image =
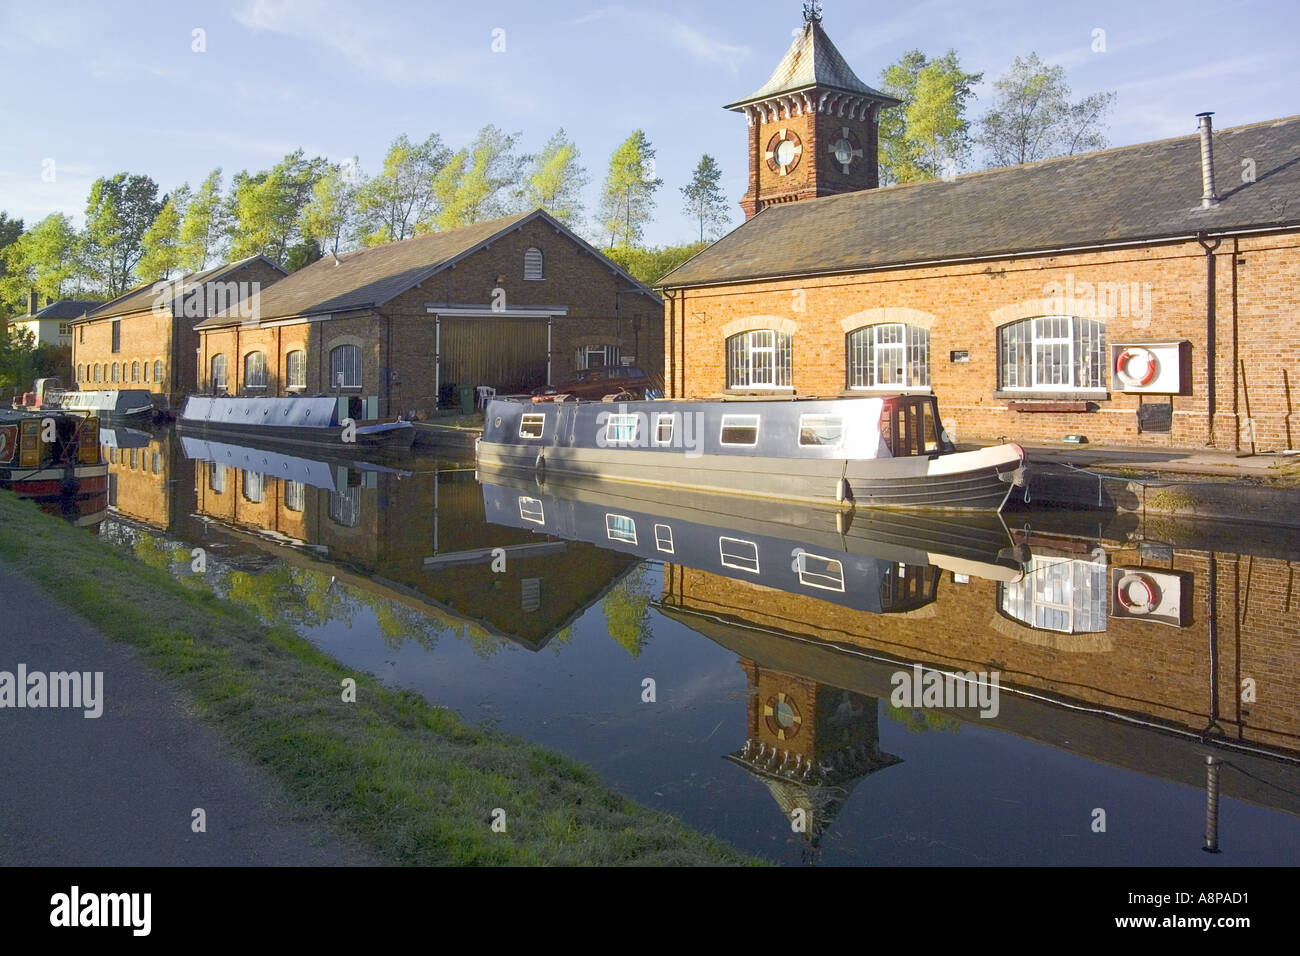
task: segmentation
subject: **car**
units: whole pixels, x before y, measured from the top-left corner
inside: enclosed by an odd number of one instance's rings
[[[554,396],[564,395],[591,400],[599,400],[609,396],[625,396],[629,400],[636,400],[662,397],[663,393],[660,384],[642,369],[630,366],[605,366],[580,371],[564,382],[535,389],[532,393],[534,400],[551,400]]]

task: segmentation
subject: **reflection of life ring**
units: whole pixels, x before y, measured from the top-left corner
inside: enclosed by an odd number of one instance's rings
[[[1123,349],[1117,354],[1115,365],[1115,373],[1126,386],[1133,387],[1144,387],[1150,384],[1155,378],[1159,370],[1159,364],[1155,354],[1146,348],[1138,346],[1131,346]],[[1145,362],[1145,372],[1139,376],[1130,372],[1128,367],[1130,360],[1139,359]]]
[[[784,740],[797,736],[801,729],[802,717],[797,704],[783,692],[779,692],[768,699],[763,708],[763,714],[768,731],[778,739]]]
[[[1161,598],[1160,589],[1152,578],[1144,574],[1131,572],[1123,575],[1117,583],[1115,591],[1116,599],[1127,612],[1134,615],[1145,615],[1155,610]]]
[[[7,462],[12,454],[12,438],[17,429],[13,426],[8,426],[4,427],[0,427],[0,462]]]

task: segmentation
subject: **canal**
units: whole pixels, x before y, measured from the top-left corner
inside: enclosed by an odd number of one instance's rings
[[[108,430],[109,512],[91,533],[179,576],[202,574],[218,592],[296,630],[343,664],[580,760],[629,797],[769,860],[786,864],[1284,865],[1300,859],[1300,556],[1287,545],[1183,525],[1142,523],[1132,516],[1034,512],[993,519],[882,518],[604,487],[562,488],[507,476],[476,475],[472,464],[421,458],[380,465],[326,461],[150,433]]]

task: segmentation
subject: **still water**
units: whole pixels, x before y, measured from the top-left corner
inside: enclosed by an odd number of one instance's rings
[[[179,574],[192,574],[191,549],[204,548],[208,581],[229,597],[287,624],[347,665],[585,762],[626,795],[775,862],[840,864],[1289,865],[1300,860],[1300,556],[1289,542],[1249,541],[1220,529],[1143,525],[1130,516],[1024,513],[1001,519],[845,516],[815,509],[607,487],[540,487],[531,479],[476,473],[469,464],[418,458],[382,466],[332,461],[120,429],[109,432],[110,509],[97,534]]]

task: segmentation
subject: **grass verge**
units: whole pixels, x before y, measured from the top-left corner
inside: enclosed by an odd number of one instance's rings
[[[248,609],[220,599],[198,579],[180,579],[125,555],[9,494],[0,494],[0,556],[114,640],[131,646],[239,750],[273,774],[303,807],[358,838],[381,859],[398,864],[465,864],[488,865],[738,864],[760,862],[610,790],[593,772],[570,759],[508,735],[469,724],[454,713],[346,668],[285,626],[267,626]],[[357,703],[342,702],[342,680],[357,680]],[[505,809],[506,833],[492,831],[493,809]]]

